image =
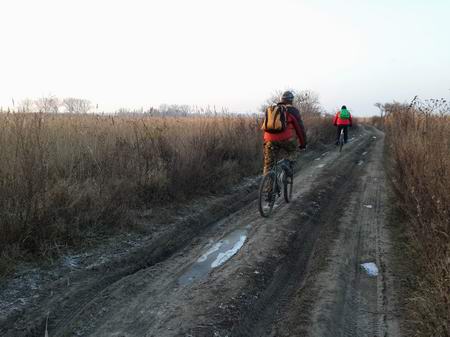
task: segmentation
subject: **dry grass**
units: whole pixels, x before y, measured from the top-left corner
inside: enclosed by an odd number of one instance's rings
[[[308,146],[314,147],[323,144],[328,144],[334,141],[336,133],[336,127],[332,124],[333,116],[327,114],[323,116],[303,114],[302,118],[305,126],[307,130]]]
[[[68,247],[80,244],[88,236],[95,237],[98,232],[110,231],[127,225],[128,210],[143,207],[154,207],[169,202],[182,202],[199,194],[222,191],[243,177],[258,174],[262,166],[262,137],[259,118],[254,116],[222,115],[218,116],[194,115],[187,117],[153,117],[144,115],[129,117],[41,113],[31,114],[0,114],[0,150],[2,160],[0,164],[0,273],[8,272],[14,259],[33,256],[53,256]],[[327,124],[331,124],[328,119],[317,116],[305,120],[312,144],[329,139]]]
[[[242,175],[254,174],[259,170],[261,141],[257,121],[250,118],[224,116],[218,117],[164,118],[143,117],[139,118],[89,116],[85,115],[17,114],[1,114],[0,150],[3,159],[0,165],[0,235],[1,253],[5,254],[6,249],[44,255],[51,254],[62,246],[79,243],[86,231],[101,229],[102,226],[115,227],[120,223],[129,208],[187,198],[201,191],[209,192],[234,182]]]
[[[428,101],[407,106],[398,104],[385,105],[387,116],[384,121],[389,149],[394,165],[393,184],[400,200],[401,212],[406,215],[408,225],[405,230],[407,248],[404,253],[411,264],[413,275],[404,281],[407,286],[406,317],[408,328],[408,336],[450,336],[450,179],[450,110],[445,101]]]

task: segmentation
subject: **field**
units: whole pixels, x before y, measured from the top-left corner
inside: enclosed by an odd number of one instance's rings
[[[167,203],[182,202],[202,194],[222,192],[244,177],[260,174],[262,164],[262,133],[260,127],[261,120],[259,116],[194,114],[183,117],[170,117],[142,115],[125,116],[115,115],[102,116],[85,114],[3,113],[0,117],[0,148],[2,159],[0,166],[0,271],[6,272],[11,268],[14,260],[40,256],[49,257],[62,253],[66,248],[79,245],[88,235],[92,237],[98,232],[111,232],[133,226],[128,210],[154,208]],[[329,118],[316,115],[305,115],[311,146],[330,141],[333,131]]]
[[[359,336],[446,336],[448,315],[449,157],[449,116],[442,101],[429,105],[384,104],[383,117],[376,120],[377,129],[360,118],[358,125],[350,130],[350,139],[340,153],[333,143],[335,130],[330,117],[316,112],[304,113],[310,147],[299,156],[291,203],[277,202],[271,218],[262,218],[257,210],[258,180],[262,167],[261,115],[189,114],[185,116],[137,115],[100,116],[85,114],[0,114],[3,132],[0,138],[3,157],[7,158],[1,165],[1,235],[3,284],[0,290],[0,334],[7,336],[41,335],[48,328],[49,335],[150,335],[170,337],[181,335],[204,336],[317,336],[349,334]],[[377,271],[369,272],[366,265],[371,265]]]
[[[343,334],[381,336],[444,336],[448,333],[449,300],[450,120],[448,107],[444,101],[427,101],[410,104],[384,104],[382,118],[358,119],[358,125],[350,130],[350,140],[340,153],[333,144],[335,132],[330,116],[311,111],[303,116],[309,139],[309,149],[300,155],[292,203],[278,203],[271,218],[260,218],[256,205],[258,180],[262,167],[262,148],[261,115],[199,114],[172,116],[141,114],[96,115],[86,114],[0,113],[0,147],[4,160],[0,165],[0,214],[1,274],[6,281],[0,292],[0,333],[6,336],[27,336],[28,331],[40,336],[49,315],[49,333],[55,335],[150,334],[169,337],[182,334],[246,336]],[[237,236],[243,246],[234,255],[218,247]],[[216,268],[208,258],[214,253],[231,259]],[[371,275],[362,267],[368,263],[377,266],[377,275]],[[42,261],[53,261],[44,268],[37,267]],[[155,215],[159,212],[168,219],[164,222]],[[72,309],[82,307],[74,317]],[[139,227],[143,218],[148,227]]]

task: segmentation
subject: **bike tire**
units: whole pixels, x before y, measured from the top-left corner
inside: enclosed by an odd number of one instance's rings
[[[269,217],[272,212],[275,201],[275,196],[276,192],[274,191],[275,185],[274,183],[276,178],[274,172],[269,172],[268,174],[264,175],[261,181],[259,191],[259,200],[258,204],[260,213],[262,217]],[[271,191],[271,196],[269,199],[268,192],[265,191],[269,187]]]
[[[283,192],[286,203],[288,203],[292,200],[293,186],[293,178],[295,177],[288,177],[285,172],[284,174],[283,183]]]
[[[339,152],[342,152],[342,148],[343,148],[344,143],[341,139],[339,147]]]

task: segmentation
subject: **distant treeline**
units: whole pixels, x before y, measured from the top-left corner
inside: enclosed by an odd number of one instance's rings
[[[189,105],[183,104],[162,104],[158,107],[136,108],[131,108],[123,107],[113,111],[109,111],[99,110],[98,104],[94,104],[88,99],[73,97],[60,98],[51,95],[35,99],[28,98],[18,102],[12,101],[12,106],[4,107],[0,106],[0,113],[95,113],[111,115],[126,115],[128,116],[144,114],[154,116],[171,116],[178,117],[198,114],[205,115],[225,115],[230,113],[229,109],[225,107]],[[325,111],[320,104],[317,93],[307,90],[303,90],[297,91],[293,90],[295,97],[294,103],[299,109],[303,115],[312,116],[326,115]],[[259,113],[264,111],[267,106],[278,102],[282,92],[280,91],[275,93],[261,105]],[[246,115],[251,115],[251,113],[242,113]]]

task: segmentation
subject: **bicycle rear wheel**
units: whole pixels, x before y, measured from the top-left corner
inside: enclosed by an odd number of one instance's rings
[[[344,130],[342,129],[340,134],[339,141],[339,152],[341,152],[344,144]]]
[[[264,217],[268,217],[271,213],[275,202],[275,193],[274,183],[276,178],[274,172],[270,172],[264,176],[261,181],[259,191],[259,203],[258,201],[260,215]]]
[[[292,200],[293,186],[293,176],[291,177],[287,176],[285,171],[283,179],[283,188],[284,198],[286,202],[287,203],[288,203]]]

